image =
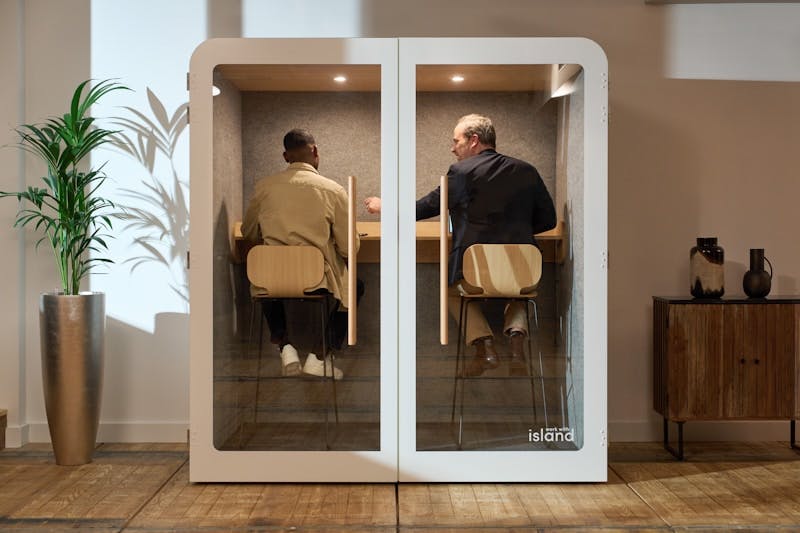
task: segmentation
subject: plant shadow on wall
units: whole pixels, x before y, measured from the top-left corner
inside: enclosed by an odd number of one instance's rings
[[[162,265],[170,274],[169,288],[180,298],[187,310],[189,302],[187,270],[184,261],[187,256],[189,237],[189,207],[187,203],[187,184],[179,177],[175,167],[175,149],[188,123],[188,103],[180,104],[170,116],[159,98],[147,87],[150,119],[147,114],[132,107],[123,107],[130,113],[131,117],[114,117],[114,124],[120,128],[112,138],[113,146],[132,157],[146,170],[147,174],[135,187],[121,188],[117,217],[125,223],[124,229],[134,231],[133,245],[140,252],[122,262],[129,264],[132,273],[145,264]],[[157,162],[159,157],[165,158],[169,168],[170,178],[160,177]]]

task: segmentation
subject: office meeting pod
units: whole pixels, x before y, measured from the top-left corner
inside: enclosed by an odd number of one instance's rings
[[[200,45],[192,57],[189,76],[191,144],[191,385],[190,480],[195,481],[330,482],[461,481],[605,481],[607,473],[606,402],[607,316],[607,61],[600,47],[582,38],[362,38],[356,39],[213,39]],[[311,132],[319,152],[319,173],[340,184],[349,195],[347,228],[350,289],[339,309],[348,309],[348,339],[333,351],[337,373],[284,375],[280,351],[264,318],[265,294],[250,290],[255,269],[278,266],[258,259],[241,229],[257,180],[284,171],[282,136],[295,127]],[[555,205],[557,225],[534,236],[537,247],[505,253],[504,258],[526,258],[510,268],[515,282],[529,284],[518,299],[528,328],[521,359],[513,357],[502,319],[509,299],[472,296],[460,300],[482,309],[494,336],[498,364],[470,373],[474,347],[466,342],[457,296],[452,297],[448,272],[453,223],[446,213],[454,128],[460,117],[474,113],[490,117],[495,127],[498,152],[534,165]],[[325,313],[302,292],[285,300],[288,334],[301,359],[330,350],[323,333]],[[504,268],[480,248],[464,262],[490,278]],[[432,217],[417,221],[416,201],[438,187],[440,205]],[[365,198],[380,198],[380,212],[366,208]],[[356,279],[363,281],[364,292],[356,306]],[[317,214],[296,205],[297,216],[312,217]]]

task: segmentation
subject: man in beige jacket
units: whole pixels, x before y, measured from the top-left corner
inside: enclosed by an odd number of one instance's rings
[[[329,345],[333,349],[340,349],[347,332],[346,299],[348,284],[346,257],[348,246],[348,228],[347,193],[341,185],[318,174],[319,152],[313,136],[307,130],[293,129],[284,136],[284,158],[289,165],[283,172],[262,178],[257,182],[243,221],[242,230],[245,240],[272,245],[313,245],[322,252],[325,262],[325,274],[321,283],[308,292],[326,291],[332,294],[338,304],[331,315]],[[271,342],[280,346],[282,362],[282,374],[286,376],[299,375],[301,371],[298,353],[288,340],[284,308],[281,302],[266,302],[263,308],[271,333]],[[329,375],[333,366],[330,354],[324,354],[324,363],[311,352],[301,370],[305,373],[315,375]],[[364,290],[362,281],[358,280],[357,295],[359,300]],[[342,379],[341,369],[333,368],[335,379]],[[360,244],[356,235],[356,252]]]

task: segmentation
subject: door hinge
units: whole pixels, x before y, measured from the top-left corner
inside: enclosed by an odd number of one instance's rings
[[[603,448],[607,447],[607,436],[606,431],[607,430],[603,429],[600,434],[601,440],[601,445]]]
[[[190,269],[190,251],[187,250],[186,255],[186,268],[187,270]]]
[[[190,89],[190,74],[188,71],[186,74],[186,90],[189,91]]]

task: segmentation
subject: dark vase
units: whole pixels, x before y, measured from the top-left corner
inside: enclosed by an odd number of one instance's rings
[[[771,289],[771,282],[773,271],[771,264],[764,254],[764,249],[750,249],[750,269],[745,274],[743,278],[743,290],[748,297],[755,298],[762,298],[768,295]],[[770,270],[768,274],[764,268],[764,260],[770,265]]]
[[[717,244],[717,237],[708,237],[704,238],[697,238],[697,245],[690,250],[690,293],[696,298],[720,298],[724,293],[724,249]]]

